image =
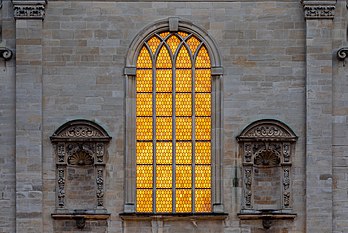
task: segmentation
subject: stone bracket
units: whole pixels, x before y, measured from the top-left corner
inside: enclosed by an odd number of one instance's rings
[[[25,1],[21,0],[12,0],[14,12],[14,17],[16,20],[19,19],[39,19],[43,20],[45,15],[45,9],[47,2],[47,0],[29,0]]]
[[[337,56],[338,60],[344,61],[348,54],[348,47],[342,47],[344,48],[340,48],[337,52]]]
[[[292,220],[296,218],[297,214],[287,213],[266,213],[267,211],[263,213],[239,213],[238,216],[240,219],[241,220],[262,220],[262,222],[263,228],[267,230],[270,229],[273,223],[273,220]]]
[[[13,55],[13,54],[12,50],[9,49],[5,47],[0,47],[0,54],[2,58],[6,61],[11,59]]]
[[[320,1],[316,0],[301,0],[304,10],[306,19],[333,19],[335,15],[336,2],[338,1],[334,0]]]
[[[99,213],[91,213],[93,214],[87,213],[84,214],[80,213],[54,213],[56,214],[51,214],[51,216],[53,219],[60,220],[67,220],[72,219],[76,221],[76,227],[79,229],[83,229],[85,226],[86,220],[107,220],[110,216],[110,214],[108,213],[103,214]]]

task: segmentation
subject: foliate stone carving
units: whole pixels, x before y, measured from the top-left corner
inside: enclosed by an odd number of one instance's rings
[[[286,207],[289,207],[290,205],[290,192],[284,192],[283,197],[284,201],[283,199],[284,203],[285,208]]]
[[[340,60],[345,60],[345,59],[348,55],[348,47],[344,47],[340,49],[337,51],[337,58]]]
[[[252,183],[252,169],[250,168],[246,168],[244,171],[244,185],[245,183],[244,198],[245,206],[248,208],[252,208],[252,200],[251,202],[252,197],[252,193],[251,189]]]
[[[247,144],[247,142],[244,146],[244,158],[245,162],[251,162],[252,153],[252,149],[251,144]]]
[[[104,145],[101,143],[97,143],[96,148],[96,152],[97,162],[103,162],[104,150]]]
[[[266,150],[261,151],[255,156],[254,160],[254,164],[260,166],[266,166],[268,167],[275,166],[279,165],[280,161],[280,158],[277,156],[275,151],[270,149],[268,149]]]
[[[272,137],[270,138],[279,137],[285,137],[290,135],[288,134],[281,129],[275,126],[269,125],[263,125],[258,127],[257,127],[250,131],[246,136],[249,137],[268,137],[266,138]]]
[[[284,171],[284,176],[283,180],[284,190],[288,190],[290,186],[290,173],[289,168],[285,168]]]
[[[62,143],[61,143],[57,145],[57,152],[58,158],[58,162],[64,162],[65,158],[65,145]]]
[[[103,206],[103,202],[104,192],[103,188],[104,184],[103,175],[103,169],[98,169],[97,172],[96,182],[97,186],[96,197],[97,195],[97,205],[98,207]]]
[[[303,0],[302,3],[304,8],[305,18],[308,19],[333,19],[335,15],[335,10],[336,0],[321,1],[315,0]]]
[[[283,177],[283,204],[286,208],[290,207],[290,195],[291,197],[290,188],[290,169],[288,168],[284,168]]]
[[[98,137],[102,136],[99,132],[90,127],[86,126],[76,126],[68,129],[61,134],[62,137],[82,138],[94,137]]]
[[[62,208],[65,206],[65,193],[64,189],[65,183],[65,173],[64,168],[58,168],[58,206]]]
[[[283,152],[284,162],[290,162],[290,144],[288,143],[284,143],[283,146]]]
[[[13,0],[14,14],[15,19],[44,19],[45,13],[45,6],[47,2],[46,0],[33,0],[29,1],[17,0]]]

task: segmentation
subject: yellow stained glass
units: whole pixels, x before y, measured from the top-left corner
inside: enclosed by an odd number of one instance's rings
[[[187,44],[188,44],[191,50],[192,54],[194,54],[196,50],[200,43],[200,42],[196,37],[192,36],[191,38],[187,40]]]
[[[181,47],[176,60],[176,68],[191,68],[192,66],[192,65],[191,61],[190,56],[185,46],[183,46]]]
[[[192,98],[191,94],[183,94],[179,93],[181,94],[176,94],[176,116],[192,116]]]
[[[204,46],[203,45],[200,49],[196,58],[196,62],[195,67],[198,68],[210,68],[211,66],[210,58],[208,52]]]
[[[141,49],[141,50],[137,60],[137,68],[152,68],[152,60],[150,56],[149,52],[145,46]]]
[[[197,93],[195,96],[195,115],[198,116],[211,116],[211,94],[209,93]]]
[[[211,164],[211,142],[196,142],[195,149],[195,164]]]
[[[192,136],[192,118],[188,117],[177,117],[176,120],[176,140],[191,140]]]
[[[153,169],[152,165],[137,165],[136,168],[136,187],[139,188],[152,188],[153,182]]]
[[[195,123],[196,123],[196,127],[195,132],[196,140],[210,140],[211,138],[211,118],[209,117],[197,117]]]
[[[153,36],[147,43],[149,46],[153,54],[155,54],[156,51],[161,41],[160,40],[160,39],[155,36]]]
[[[152,70],[150,69],[137,69],[136,72],[136,91],[139,92],[152,92]]]
[[[180,39],[177,36],[173,35],[172,36],[171,35],[167,41],[166,41],[170,48],[172,52],[173,55],[175,53],[177,48],[180,43]]]
[[[166,47],[164,46],[162,46],[158,55],[156,63],[156,68],[171,68],[172,66],[172,61],[171,61],[169,53]]]
[[[172,70],[170,69],[157,69],[156,72],[156,92],[172,92]]]
[[[192,212],[192,193],[191,189],[176,189],[176,212],[182,213],[185,212]]]
[[[172,138],[172,118],[170,117],[157,117],[156,120],[156,140],[171,140]]]
[[[136,201],[137,205],[136,210],[138,212],[146,213],[144,212],[152,212],[152,190],[150,189],[137,189],[136,192]]]
[[[209,189],[196,189],[195,192],[195,212],[199,212],[197,213],[204,212],[211,212],[211,190]]]
[[[210,165],[198,165],[196,166],[195,167],[195,187],[198,188],[211,188],[211,169]]]
[[[157,142],[156,145],[156,164],[172,164],[172,142]]]
[[[172,212],[172,190],[170,189],[157,189],[156,192],[156,212]]]
[[[187,33],[183,32],[178,32],[179,35],[183,38],[187,37],[189,35]]]
[[[156,94],[156,116],[172,116],[172,94],[170,93],[159,93],[161,94]]]
[[[209,69],[196,69],[195,74],[195,92],[211,92],[211,70]]]
[[[152,116],[152,94],[145,93],[137,93],[136,98],[136,116]]]
[[[169,35],[171,33],[167,32],[162,32],[164,33],[160,33],[160,35],[163,39]]]
[[[137,142],[136,145],[136,163],[139,164],[153,164],[153,149],[152,142]]]
[[[171,165],[167,166],[168,165],[157,165],[156,168],[156,188],[171,188],[172,186],[172,167]]]
[[[176,188],[191,188],[192,186],[192,169],[190,165],[189,166],[185,165],[177,165],[176,168],[176,184],[175,182]]]
[[[136,139],[139,140],[152,140],[152,117],[137,117],[136,120]]]
[[[176,69],[176,92],[191,92],[192,90],[192,73],[191,69]]]
[[[176,164],[192,164],[192,143],[190,142],[176,142]],[[197,155],[197,152],[196,153]]]

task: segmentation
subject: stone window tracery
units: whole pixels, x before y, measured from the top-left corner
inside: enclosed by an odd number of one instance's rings
[[[176,18],[171,18],[158,24],[157,29],[151,28],[148,34],[143,32],[145,39],[135,40],[134,45],[138,50],[126,60],[131,63],[125,68],[127,88],[126,104],[127,110],[126,124],[127,129],[126,160],[126,190],[125,213],[189,213],[222,212],[221,187],[221,174],[220,165],[221,147],[215,143],[220,142],[221,117],[214,110],[220,111],[221,95],[219,88],[222,68],[214,65],[219,62],[216,52],[212,51],[209,42],[194,31],[192,24],[190,26]]]

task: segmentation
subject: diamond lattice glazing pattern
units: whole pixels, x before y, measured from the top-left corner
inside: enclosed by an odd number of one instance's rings
[[[195,192],[195,211],[199,213],[202,212],[211,212],[211,190],[209,189],[196,189]]]
[[[187,44],[188,44],[193,54],[195,53],[197,48],[200,44],[200,42],[196,37],[192,36],[191,38],[187,40]]]
[[[196,65],[195,63],[196,68],[209,68],[211,67],[210,62],[210,58],[208,52],[204,46],[199,50],[196,60]]]
[[[192,142],[176,142],[176,164],[192,164]]]
[[[171,68],[172,66],[172,64],[168,50],[165,46],[162,46],[158,55],[156,63],[156,68]]]
[[[176,212],[182,213],[185,212],[192,212],[192,193],[191,189],[176,189]]]
[[[180,43],[180,41],[178,37],[174,35],[172,35],[172,37],[171,35],[167,41],[167,45],[168,44],[172,52],[173,55],[175,53],[177,48]]]
[[[199,93],[195,95],[195,112],[196,116],[211,116],[211,94],[209,93]]]
[[[172,116],[172,94],[170,93],[164,93],[166,94],[160,93],[162,94],[156,94],[156,115],[159,116]]]
[[[191,140],[192,136],[192,118],[188,117],[177,117],[176,120],[176,139],[179,140]]]
[[[137,204],[136,211],[145,213],[148,212],[152,212],[152,190],[150,189],[137,189],[136,194]]]
[[[211,142],[209,141],[207,142],[196,142],[195,151],[195,164],[211,164]]]
[[[192,90],[192,73],[191,69],[176,69],[176,92],[191,92]]]
[[[157,189],[156,192],[156,212],[160,212],[158,213],[165,212],[172,212],[172,190],[170,189]]]
[[[152,142],[137,142],[136,145],[136,155],[137,153],[136,159],[136,163],[139,164],[153,164],[153,149]]]
[[[176,168],[176,188],[191,188],[192,186],[192,170],[191,166],[177,165]]]
[[[152,188],[153,182],[153,167],[150,165],[138,165],[136,171],[136,184],[137,188]]]
[[[171,93],[172,91],[172,70],[170,69],[157,69],[156,72],[156,92],[166,92]]]
[[[209,117],[197,117],[196,120],[196,127],[195,132],[196,136],[196,140],[210,140],[211,138],[211,118]]]
[[[172,166],[163,165],[159,165],[157,166],[156,167],[156,188],[171,188],[172,186]]]
[[[157,142],[156,145],[156,164],[172,164],[172,142]]]
[[[152,116],[152,94],[145,93],[137,93],[136,104],[136,116]]]
[[[195,168],[195,187],[198,188],[211,188],[211,167],[208,165],[197,165]]]
[[[179,93],[181,94],[176,94],[176,116],[192,116],[192,99],[191,94],[183,94]]]
[[[196,69],[195,74],[195,92],[203,92],[210,93],[211,91],[211,73],[210,69]]]
[[[136,74],[136,91],[139,92],[146,92],[151,93],[152,91],[152,70],[150,69],[137,69]]]
[[[145,45],[141,50],[137,60],[137,68],[152,68],[152,60],[150,56],[149,52],[146,48]]]
[[[182,46],[180,49],[176,62],[176,68],[190,68],[192,67],[191,63],[190,56],[186,48],[187,47]]]
[[[147,43],[149,46],[153,54],[155,54],[156,51],[160,43],[160,39],[155,36],[153,36]]]
[[[136,120],[136,127],[137,131],[136,138],[138,140],[151,140],[152,138],[152,117],[137,117]]]
[[[172,138],[172,118],[170,117],[156,117],[156,139],[159,140],[171,140]]]

